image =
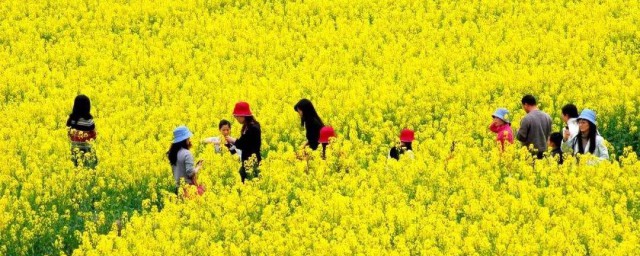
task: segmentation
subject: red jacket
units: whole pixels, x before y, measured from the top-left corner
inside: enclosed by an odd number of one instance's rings
[[[513,132],[509,124],[501,125],[499,126],[493,123],[492,123],[489,128],[492,132],[497,133],[497,136],[496,141],[501,142],[502,148],[503,150],[504,148],[504,142],[507,141],[510,143],[514,142]]]

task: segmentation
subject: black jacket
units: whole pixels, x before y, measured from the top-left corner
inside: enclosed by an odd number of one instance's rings
[[[258,162],[262,161],[261,160],[261,156],[260,152],[261,148],[261,129],[259,124],[251,124],[236,141],[235,144],[236,148],[242,151],[241,157],[242,163],[252,157],[251,156],[255,154]]]

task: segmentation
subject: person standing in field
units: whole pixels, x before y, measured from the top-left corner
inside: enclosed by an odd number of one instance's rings
[[[247,102],[237,102],[232,113],[237,121],[242,124],[241,135],[237,140],[227,135],[226,141],[242,151],[241,158],[242,163],[239,171],[243,184],[247,179],[251,179],[259,176],[259,165],[262,159],[261,154],[261,127],[259,123],[253,115]]]
[[[318,114],[315,108],[310,100],[306,99],[302,99],[293,107],[298,113],[301,120],[301,124],[306,130],[306,135],[307,141],[303,144],[301,148],[303,148],[307,146],[313,150],[317,149],[319,145],[318,140],[320,135],[320,131],[324,124]]]
[[[577,107],[573,104],[568,104],[562,107],[562,118],[565,125],[563,129],[563,135],[568,134],[569,136],[563,136],[563,141],[567,143],[567,140],[572,140],[579,132],[579,128],[577,119],[578,117],[578,112]],[[565,140],[564,137],[568,137]]]
[[[184,179],[184,182],[189,185],[197,185],[197,181],[196,176],[202,167],[202,161],[194,162],[194,158],[190,150],[192,146],[191,140],[192,134],[186,126],[178,126],[173,132],[173,140],[170,148],[167,154],[168,159],[172,168],[174,180],[176,187],[175,193],[178,194],[178,189],[180,186],[181,179]],[[199,195],[204,191],[198,191]]]
[[[236,149],[236,147],[226,141],[226,137],[230,135],[231,123],[227,120],[224,119],[220,121],[218,126],[221,133],[221,137],[213,137],[207,138],[203,140],[204,143],[213,144],[215,149],[215,153],[222,153],[222,147],[221,142],[224,141],[225,143],[224,145],[227,149],[232,155],[237,153],[240,155],[241,151]]]
[[[509,113],[507,109],[503,108],[499,108],[494,112],[492,116],[493,120],[489,127],[491,131],[497,134],[496,140],[501,143],[501,150],[504,151],[504,147],[505,141],[509,142],[511,145],[514,141],[513,136],[513,132],[510,125]]]
[[[572,139],[567,138],[571,135],[564,133],[564,139],[568,141],[562,144],[562,148],[564,152],[568,152],[572,150],[574,155],[579,154],[584,154],[589,153],[601,159],[609,159],[608,150],[604,142],[604,138],[598,134],[596,118],[596,113],[589,109],[584,109],[578,118],[579,130],[579,134]]]
[[[326,159],[326,148],[330,142],[330,139],[337,136],[336,135],[335,130],[330,126],[324,126],[320,131],[318,142],[318,143],[322,144],[322,159]]]
[[[91,103],[89,98],[85,95],[79,95],[75,98],[72,112],[68,118],[66,125],[68,129],[68,134],[71,144],[71,157],[73,162],[76,167],[81,163],[86,167],[93,168],[97,165],[97,158],[92,146],[92,142],[97,138],[96,128],[91,111]]]
[[[547,148],[547,142],[551,132],[552,122],[551,117],[538,109],[537,102],[534,96],[530,95],[525,95],[521,101],[523,108],[527,114],[521,122],[517,135],[517,139],[525,146],[530,149],[531,153],[539,159],[542,159]]]
[[[398,160],[400,159],[400,155],[406,154],[409,158],[414,159],[414,155],[412,151],[412,143],[415,138],[415,134],[413,130],[407,129],[406,128],[401,131],[400,136],[400,145],[395,147],[391,148],[388,155],[388,158],[392,158]]]

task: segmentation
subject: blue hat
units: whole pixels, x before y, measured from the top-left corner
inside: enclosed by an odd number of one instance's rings
[[[493,113],[492,117],[496,117],[502,120],[507,123],[510,123],[509,114],[508,116],[509,112],[507,109],[503,108],[499,108]]]
[[[588,121],[595,125],[597,125],[596,120],[596,113],[593,111],[589,109],[584,109],[581,113],[579,117],[577,118],[578,120],[583,119]]]
[[[186,126],[183,125],[178,127],[173,131],[174,138],[172,143],[177,143],[185,140],[191,137],[193,135],[192,134]]]

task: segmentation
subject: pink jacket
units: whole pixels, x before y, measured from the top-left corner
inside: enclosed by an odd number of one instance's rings
[[[492,123],[489,128],[492,132],[497,133],[497,136],[496,141],[501,142],[502,148],[503,150],[504,148],[504,142],[507,141],[510,143],[514,142],[513,132],[509,124],[498,126]]]

